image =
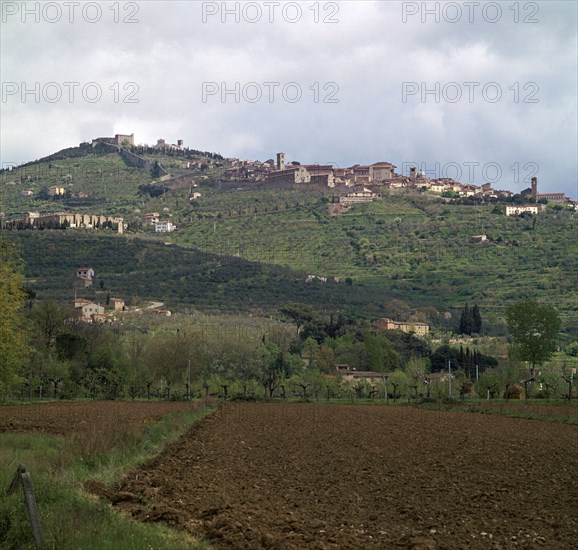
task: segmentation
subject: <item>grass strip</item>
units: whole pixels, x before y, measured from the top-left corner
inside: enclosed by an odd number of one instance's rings
[[[153,457],[165,446],[176,439],[195,422],[213,410],[210,406],[170,414],[159,421],[145,426],[141,436],[127,433],[118,438],[113,447],[105,451],[86,454],[73,438],[30,433],[0,433],[0,548],[24,550],[36,548],[21,489],[15,495],[7,496],[6,491],[19,463],[24,464],[31,476],[40,513],[46,549],[120,550],[195,549],[208,548],[205,543],[196,541],[186,534],[168,528],[161,524],[144,524],[133,521],[127,516],[115,512],[109,504],[83,491],[82,484],[91,478],[109,485],[124,472]]]

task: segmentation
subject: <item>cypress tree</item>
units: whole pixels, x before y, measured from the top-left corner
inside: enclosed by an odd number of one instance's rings
[[[462,311],[459,328],[459,333],[464,334],[471,335],[473,331],[474,325],[473,313],[468,304],[466,304]]]
[[[472,366],[472,357],[470,353],[469,347],[466,347],[465,360],[466,366],[465,370],[467,378],[471,378]]]
[[[478,372],[481,373],[480,356],[480,352],[476,350],[474,350],[473,361],[474,369],[477,364],[478,367]]]
[[[481,315],[479,309],[479,308],[476,303],[472,310],[473,332],[477,334],[481,334],[482,326],[482,320]]]

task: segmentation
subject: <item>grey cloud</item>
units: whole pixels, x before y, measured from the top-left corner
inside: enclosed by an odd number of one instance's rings
[[[218,151],[228,156],[267,159],[280,148],[304,162],[334,162],[339,165],[388,159],[399,166],[405,161],[440,162],[498,162],[503,168],[502,188],[523,189],[524,182],[514,182],[509,166],[515,163],[537,162],[541,191],[562,191],[577,198],[577,104],[576,3],[539,1],[538,24],[512,23],[511,2],[503,3],[505,16],[493,25],[478,16],[474,23],[423,23],[415,16],[402,23],[402,2],[338,2],[337,24],[313,23],[312,2],[303,2],[303,20],[293,24],[282,20],[223,24],[216,16],[202,23],[202,2],[151,2],[138,3],[138,24],[111,23],[110,3],[102,3],[102,23],[21,23],[13,17],[2,28],[2,82],[96,82],[102,87],[103,99],[93,105],[76,97],[74,103],[21,102],[13,96],[2,102],[1,161],[24,162],[97,135],[135,131],[137,141],[153,143],[160,136],[172,141],[182,137],[189,146]],[[476,95],[476,102],[420,101],[419,94],[402,103],[402,82],[418,83],[479,82],[499,82],[505,97],[495,105]],[[267,101],[234,103],[230,94],[225,104],[215,95],[203,102],[201,93],[203,82],[227,83],[228,88],[253,82],[299,83],[304,98],[294,105],[277,94],[274,104]],[[109,87],[133,82],[138,85],[138,104],[116,102]],[[334,81],[339,85],[338,104],[323,103],[323,85]],[[539,84],[538,104],[524,103],[529,81]],[[130,15],[131,2],[120,2],[122,16]],[[317,104],[309,87],[317,83],[321,95]],[[520,86],[518,104],[513,101],[515,82]],[[319,2],[320,7],[330,7],[330,2]]]

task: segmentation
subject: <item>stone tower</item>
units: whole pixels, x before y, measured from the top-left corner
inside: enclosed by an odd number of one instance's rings
[[[277,169],[278,171],[283,170],[285,170],[285,153],[284,153],[280,152],[282,153],[277,153]]]
[[[532,177],[531,180],[531,193],[533,198],[535,199],[538,193],[537,186],[537,177]]]

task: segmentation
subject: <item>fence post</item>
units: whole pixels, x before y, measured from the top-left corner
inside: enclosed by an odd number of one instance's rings
[[[25,499],[36,545],[37,550],[44,550],[44,545],[39,513],[36,505],[36,501],[33,487],[30,475],[26,470],[25,466],[20,464],[7,491],[8,495],[14,494],[17,490],[20,483],[22,484]]]

